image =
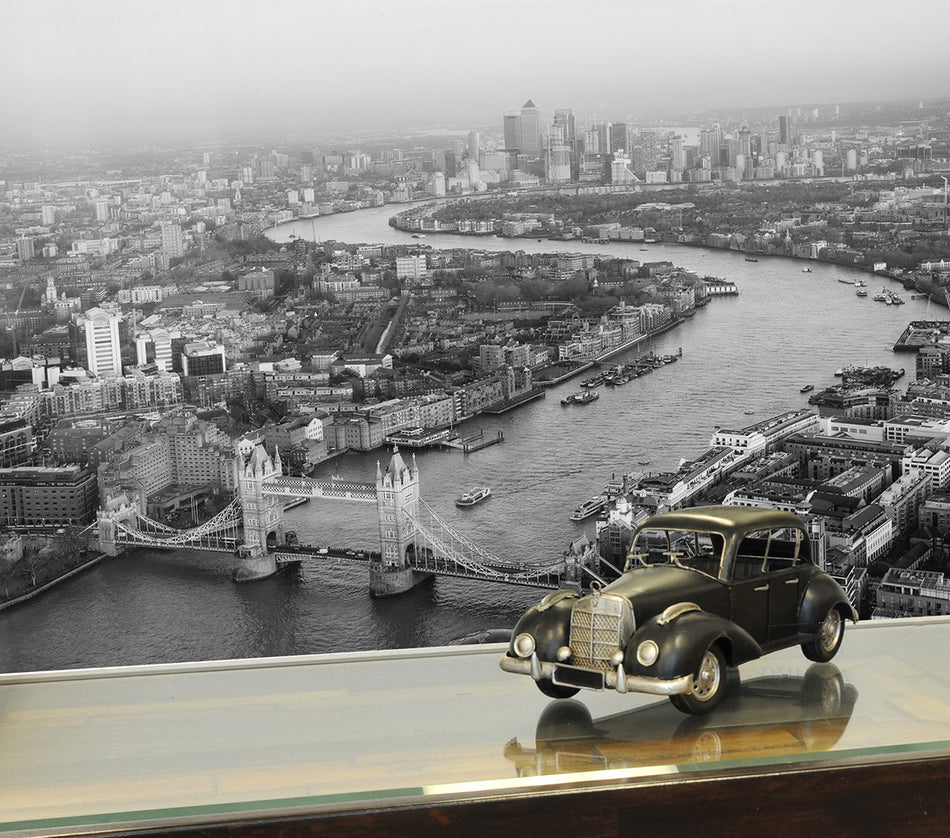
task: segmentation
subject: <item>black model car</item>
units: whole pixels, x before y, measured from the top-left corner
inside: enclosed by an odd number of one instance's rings
[[[807,658],[817,662],[830,661],[841,645],[845,620],[857,621],[857,614],[839,584],[813,563],[808,529],[793,513],[738,506],[707,506],[662,513],[649,518],[634,531],[624,573],[612,583],[583,596],[569,589],[552,592],[523,616],[514,629],[508,651],[501,661],[502,670],[531,676],[544,694],[556,698],[571,697],[581,688],[667,695],[680,711],[697,714],[709,711],[722,699],[726,685],[726,669],[780,649],[800,644]]]

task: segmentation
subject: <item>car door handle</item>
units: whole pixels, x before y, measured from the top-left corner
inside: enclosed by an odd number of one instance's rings
[[[766,591],[770,588],[768,584],[762,586],[753,588],[753,591],[756,592]]]
[[[798,581],[797,577],[792,579],[786,580],[785,584],[788,585],[798,585]]]

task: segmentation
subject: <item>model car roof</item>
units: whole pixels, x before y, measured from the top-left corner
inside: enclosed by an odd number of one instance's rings
[[[648,518],[637,529],[676,529],[693,530],[697,529],[716,531],[725,535],[762,529],[791,527],[804,528],[804,524],[798,516],[789,512],[752,507],[719,505],[688,508],[658,514]]]

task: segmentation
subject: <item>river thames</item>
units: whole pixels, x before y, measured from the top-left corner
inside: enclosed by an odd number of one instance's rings
[[[945,310],[928,311],[928,302],[907,299],[905,306],[889,306],[856,296],[854,287],[837,280],[866,278],[872,296],[882,280],[852,269],[813,263],[805,274],[799,261],[764,257],[749,263],[741,254],[673,245],[593,244],[433,235],[418,243],[386,222],[399,207],[354,212],[284,225],[271,233],[277,241],[291,236],[358,243],[416,243],[438,248],[459,247],[536,252],[579,251],[650,261],[667,259],[679,266],[736,282],[738,297],[714,299],[694,317],[637,349],[683,354],[680,360],[619,388],[602,388],[600,400],[586,406],[561,407],[560,398],[578,386],[571,380],[547,391],[547,397],[498,417],[476,417],[463,430],[504,431],[505,442],[466,456],[456,451],[419,453],[422,496],[460,531],[507,560],[533,562],[557,555],[584,532],[593,537],[593,518],[577,524],[567,517],[579,502],[598,492],[615,472],[672,469],[705,450],[716,426],[740,427],[790,409],[808,407],[802,385],[830,386],[835,369],[851,364],[907,367],[906,381],[913,378],[913,355],[892,353],[892,346],[911,319],[946,318]],[[26,604],[0,612],[0,672],[251,657],[438,645],[480,628],[509,627],[543,591],[449,578],[436,578],[404,596],[381,601],[369,598],[365,566],[315,562],[255,584],[232,584],[228,555],[144,551],[110,560]],[[373,505],[313,501],[289,511],[287,525],[305,542],[378,548],[377,524]],[[339,457],[317,473],[371,481],[385,452]],[[471,509],[456,509],[453,498],[476,484],[492,486],[493,497]]]

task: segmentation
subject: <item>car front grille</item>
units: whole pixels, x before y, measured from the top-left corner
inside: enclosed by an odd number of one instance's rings
[[[591,595],[582,598],[575,603],[572,612],[570,636],[570,645],[573,665],[604,671],[613,669],[610,659],[626,642],[632,629],[629,603],[620,597],[600,595]]]

